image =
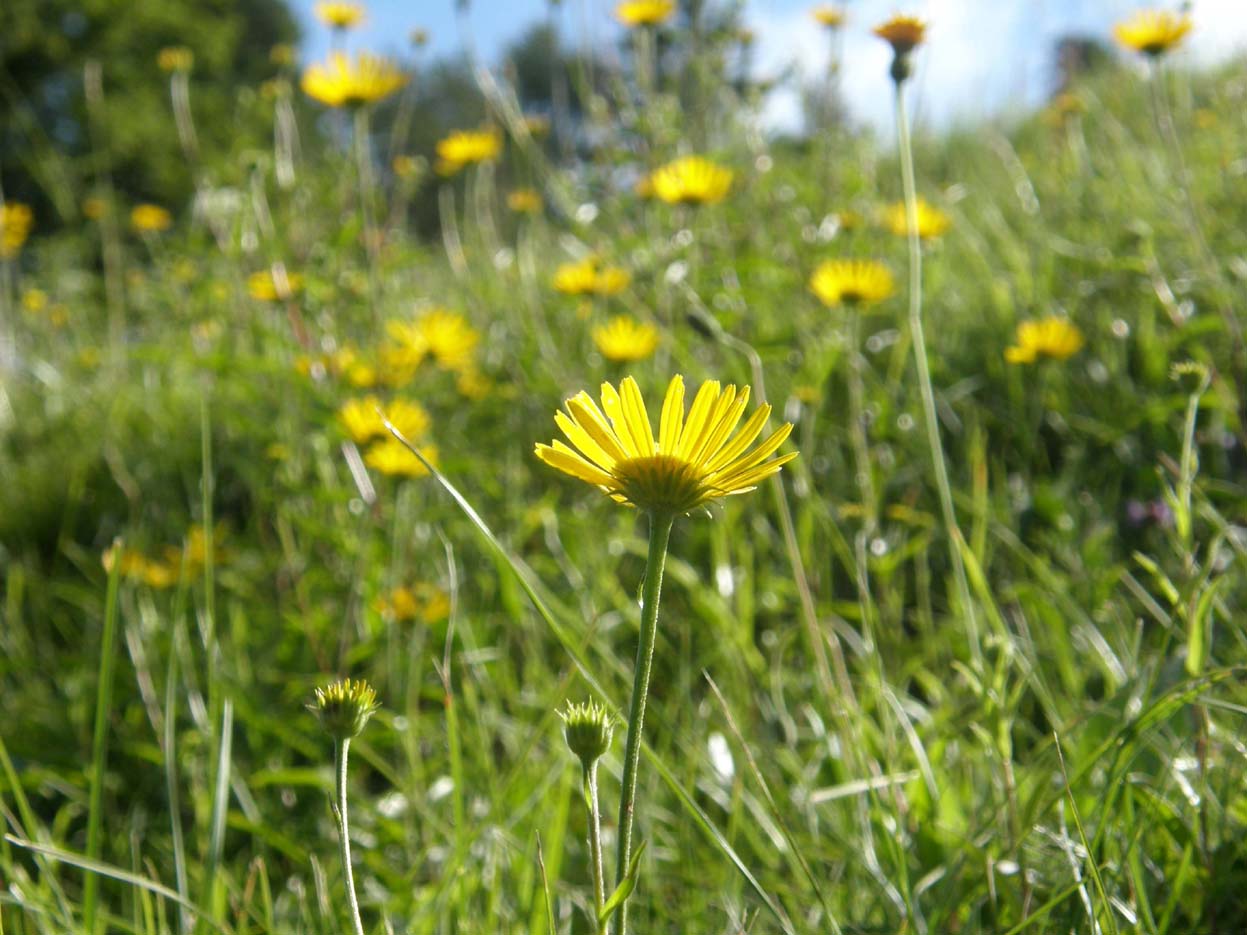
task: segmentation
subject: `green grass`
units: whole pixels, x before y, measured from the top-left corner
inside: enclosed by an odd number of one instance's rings
[[[351,748],[351,846],[366,931],[590,933],[593,895],[578,763],[563,744],[557,708],[590,695],[627,711],[646,549],[644,520],[533,458],[565,396],[634,373],[653,411],[671,374],[752,384],[795,429],[782,483],[677,522],[664,580],[634,843],[646,843],[630,914],[634,932],[1191,933],[1236,932],[1245,911],[1244,668],[1244,359],[1228,328],[1247,279],[1240,74],[1165,73],[1189,178],[1184,192],[1140,73],[1112,68],[1078,89],[1086,111],[1061,124],[1042,114],[917,140],[917,190],[951,215],[951,230],[924,248],[924,315],[935,399],[983,655],[974,656],[939,508],[902,292],[862,318],[861,401],[850,392],[850,320],[808,293],[808,274],[825,257],[880,257],[904,283],[907,246],[872,219],[901,193],[900,168],[887,144],[838,130],[811,141],[763,142],[747,131],[750,108],[725,86],[705,104],[705,149],[738,174],[723,204],[692,210],[638,200],[620,181],[637,128],[615,125],[589,161],[565,166],[511,142],[503,162],[415,192],[444,208],[442,240],[418,241],[384,165],[372,197],[385,236],[373,258],[365,247],[353,156],[300,127],[307,145],[292,186],[278,185],[268,153],[218,171],[248,181],[215,233],[189,215],[167,234],[120,241],[121,279],[105,284],[99,226],[34,238],[4,272],[2,325],[15,350],[0,385],[0,822],[0,931],[340,933],[347,923],[334,815],[332,743],[305,708],[315,687],[343,675],[369,680],[384,706]],[[363,391],[343,375],[297,364],[349,344],[370,360],[390,321],[436,306],[461,312],[482,335],[474,361],[491,386],[480,399],[464,396],[455,373],[426,360],[403,387],[377,393],[417,400],[430,412],[442,481],[361,470],[335,411]],[[1017,321],[1064,312],[1087,337],[1070,360],[1006,364]],[[654,357],[623,369],[595,354],[591,326],[621,311],[655,322],[664,338]],[[621,295],[585,303],[551,288],[556,265],[591,251],[631,271]],[[181,546],[166,588],[100,562],[115,537],[152,560]],[[623,729],[599,771],[608,880],[612,880]],[[663,91],[643,124],[657,164],[683,146],[674,98]],[[401,621],[378,606],[397,585],[442,591],[448,612]],[[280,260],[305,286],[289,304],[249,298],[245,277]],[[510,216],[502,195],[520,182],[541,186],[549,208],[536,218]],[[110,340],[109,287],[124,295],[124,333]],[[853,422],[863,425],[871,476],[858,477]],[[853,699],[836,682],[832,638],[842,649]],[[823,670],[810,647],[813,631],[833,663]],[[865,222],[837,228],[831,216],[851,209]],[[48,294],[44,310],[23,308],[32,288]],[[197,552],[187,540],[193,526],[212,531]]]

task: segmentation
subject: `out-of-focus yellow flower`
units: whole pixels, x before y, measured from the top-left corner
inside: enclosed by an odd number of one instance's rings
[[[32,315],[36,315],[42,312],[47,307],[49,299],[45,291],[34,287],[28,289],[22,294],[21,301],[24,311]]]
[[[306,94],[329,107],[356,107],[376,102],[392,94],[407,83],[409,77],[388,59],[374,54],[363,52],[358,53],[353,61],[341,52],[333,52],[327,62],[313,64],[304,71],[300,85]]]
[[[372,444],[365,454],[364,460],[366,465],[386,475],[416,477],[426,476],[428,472],[420,461],[397,439],[390,437]],[[438,451],[434,444],[418,448],[422,455],[436,467],[438,458]]]
[[[640,199],[645,200],[649,200],[656,196],[655,194],[652,174],[648,173],[639,177],[633,186],[633,194]]]
[[[417,621],[427,624],[440,622],[449,616],[450,606],[449,596],[440,587],[424,582],[420,582],[410,587],[400,586],[379,597],[374,605],[381,614],[398,622]]]
[[[414,321],[392,320],[386,324],[387,334],[393,343],[383,348],[383,363],[388,369],[397,371],[405,376],[398,382],[405,382],[427,356],[432,356],[441,369],[461,372],[473,366],[473,356],[481,336],[462,315],[445,309],[433,309]]]
[[[286,301],[302,290],[304,282],[302,275],[288,272],[281,277],[276,277],[271,269],[256,271],[249,276],[247,282],[248,294],[256,300],[269,302]]]
[[[493,129],[475,131],[454,131],[436,144],[436,154],[438,158],[438,171],[442,174],[453,174],[468,165],[496,160],[501,153],[502,143],[501,135]]]
[[[280,442],[273,442],[267,446],[264,453],[266,458],[275,461],[288,461],[292,453],[290,446]]]
[[[130,219],[132,228],[141,233],[153,233],[167,231],[172,226],[172,217],[169,211],[162,207],[152,204],[144,203],[136,206],[131,210]]]
[[[201,524],[194,524],[188,529],[182,546],[167,546],[164,551],[167,564],[174,569],[183,564],[189,574],[197,574],[206,566],[209,554],[207,533]],[[225,526],[218,524],[213,527],[211,552],[213,564],[218,566],[229,562],[229,554],[223,543],[226,536]]]
[[[391,163],[391,168],[397,178],[406,182],[417,179],[423,173],[426,164],[424,158],[401,154],[394,157]]]
[[[822,397],[822,392],[819,387],[807,384],[801,384],[793,387],[791,391],[791,395],[800,402],[807,405],[812,405],[821,401]]]
[[[552,281],[554,288],[561,293],[568,295],[591,295],[601,297],[607,297],[619,294],[626,289],[630,282],[630,275],[624,268],[609,266],[601,267],[597,258],[590,256],[579,262],[563,264],[559,266]]]
[[[925,199],[919,198],[917,202],[917,231],[920,238],[927,239],[939,237],[947,231],[951,223],[949,217],[937,208],[928,203]],[[896,236],[908,236],[908,214],[904,201],[892,205],[885,210],[884,225]]]
[[[89,220],[99,220],[106,214],[108,207],[108,203],[104,198],[96,196],[91,196],[83,200],[82,207],[82,214]]]
[[[700,156],[686,156],[678,159],[656,170],[650,178],[655,195],[661,200],[669,204],[714,204],[723,200],[730,190],[733,179],[732,171]]]
[[[191,49],[184,46],[163,47],[158,53],[157,58],[158,68],[167,73],[179,72],[186,73],[192,70],[194,60],[194,55]]]
[[[17,255],[28,238],[34,218],[32,209],[26,204],[9,201],[0,206],[0,259],[8,259]]]
[[[1048,357],[1058,360],[1065,360],[1080,350],[1085,342],[1083,334],[1074,324],[1064,317],[1053,315],[1039,320],[1020,322],[1017,327],[1014,346],[1007,347],[1004,353],[1006,362],[1017,364],[1027,364],[1035,362],[1039,357]]]
[[[1119,43],[1132,50],[1154,58],[1162,55],[1178,45],[1194,25],[1187,15],[1176,15],[1168,11],[1144,10],[1137,12],[1129,19],[1115,25],[1113,32]]]
[[[543,199],[539,192],[531,188],[521,188],[510,191],[507,195],[506,200],[508,208],[515,213],[537,214],[543,210]]]
[[[1087,109],[1086,104],[1080,96],[1072,92],[1067,91],[1056,95],[1050,102],[1044,113],[1044,121],[1049,125],[1059,127],[1064,126],[1074,118],[1085,113]]]
[[[270,64],[279,67],[287,67],[293,64],[295,60],[295,53],[292,45],[281,43],[271,47],[269,53],[269,58]]]
[[[823,4],[811,9],[811,16],[821,25],[830,29],[838,29],[846,22],[846,15],[843,8],[829,4]]]
[[[375,395],[350,400],[339,409],[338,417],[352,439],[359,444],[375,437],[384,437],[389,435],[378,409],[406,439],[414,440],[423,436],[431,425],[431,418],[425,409],[417,403],[399,399],[383,405]]]
[[[134,581],[140,581],[155,589],[165,589],[176,583],[177,577],[175,569],[166,563],[148,558],[141,552],[133,548],[118,549],[115,545],[104,552],[101,559],[104,569],[111,573],[115,564],[119,564],[119,574],[124,578]]]
[[[644,359],[652,355],[658,346],[660,337],[657,328],[648,323],[639,322],[628,316],[621,315],[612,317],[606,324],[593,328],[592,339],[599,352],[607,359],[614,362],[632,362]]]
[[[626,0],[615,7],[615,18],[629,28],[650,27],[662,24],[672,17],[675,11],[675,0]]]
[[[892,275],[886,266],[875,260],[852,260],[838,259],[823,262],[817,267],[810,280],[810,288],[823,303],[830,307],[842,305],[865,307],[881,302],[894,294],[895,289]]]
[[[323,0],[314,7],[315,16],[324,24],[335,30],[348,30],[360,24],[364,18],[365,12],[364,7],[360,4],[348,2],[332,2],[332,0]]]
[[[626,376],[617,389],[609,383],[601,384],[602,411],[586,391],[566,401],[567,411],[555,414],[557,425],[577,451],[560,441],[536,445],[535,454],[545,463],[600,489],[617,502],[635,506],[660,517],[681,514],[720,498],[749,491],[798,455],[794,452],[769,460],[793,429],[788,422],[749,451],[770,416],[771,407],[763,403],[734,434],[749,400],[750,388],[722,387],[718,381],[704,381],[686,417],[683,378],[677,374],[670,382],[662,408],[657,438],[636,380]]]
[[[874,28],[872,32],[889,43],[898,57],[906,56],[925,40],[926,22],[919,17],[904,15],[895,15],[888,20]]]
[[[198,268],[196,263],[191,259],[187,257],[181,257],[175,261],[170,272],[171,278],[180,285],[186,285],[192,282],[198,275]]]

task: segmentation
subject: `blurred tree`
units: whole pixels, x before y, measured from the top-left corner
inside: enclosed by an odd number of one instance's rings
[[[297,25],[283,0],[5,0],[0,6],[0,179],[6,196],[40,204],[40,224],[46,226],[53,217],[63,223],[76,218],[82,193],[90,189],[97,172],[106,170],[123,198],[158,202],[176,210],[188,201],[195,169],[183,155],[171,103],[171,77],[157,64],[160,49],[182,46],[194,54],[189,79],[189,100],[203,165],[220,166],[219,155],[233,153],[271,136],[271,126],[258,120],[259,109],[246,106],[250,88],[278,71],[269,54],[275,45],[297,41]],[[93,122],[88,113],[84,78],[98,64],[102,102]]]

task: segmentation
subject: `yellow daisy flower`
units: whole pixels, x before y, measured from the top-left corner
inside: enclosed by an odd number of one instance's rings
[[[1187,15],[1176,15],[1167,11],[1141,10],[1129,19],[1117,24],[1113,31],[1116,38],[1123,46],[1151,57],[1158,57],[1178,45],[1194,25]]]
[[[873,29],[873,34],[889,43],[897,56],[905,56],[924,41],[926,26],[925,21],[915,16],[896,15]]]
[[[475,350],[480,340],[480,333],[474,329],[463,315],[438,308],[425,314],[418,322],[424,336],[428,353],[432,355],[438,365],[447,370],[461,370],[472,363]]]
[[[506,202],[508,207],[512,212],[519,213],[536,214],[541,212],[543,208],[543,199],[539,192],[531,188],[523,188],[510,191],[507,195]]]
[[[608,382],[601,385],[602,410],[585,391],[566,401],[567,413],[557,412],[555,422],[578,451],[559,441],[535,446],[536,457],[553,467],[597,487],[618,502],[664,516],[686,512],[720,498],[746,492],[797,456],[795,452],[769,460],[793,429],[788,422],[747,453],[769,418],[771,406],[762,404],[733,436],[750,397],[749,386],[721,388],[719,381],[703,382],[686,417],[683,378],[677,374],[670,382],[663,405],[657,441],[636,380],[627,376],[617,389]]]
[[[262,270],[249,275],[247,282],[248,293],[251,297],[259,301],[275,302],[280,300],[284,301],[303,290],[303,277],[297,273],[286,273],[284,285],[279,285],[271,270]]]
[[[840,7],[828,4],[824,4],[811,9],[811,16],[821,25],[830,29],[836,29],[842,26],[846,19],[845,11]]]
[[[493,129],[476,131],[454,131],[436,144],[436,154],[439,160],[438,171],[442,174],[453,174],[467,165],[493,161],[499,157],[502,147],[502,139],[500,134]]]
[[[384,437],[388,435],[379,408],[403,436],[411,440],[419,438],[427,432],[431,424],[431,418],[425,409],[417,403],[405,400],[395,400],[388,404],[382,404],[378,398],[371,396],[352,399],[343,404],[338,411],[338,418],[350,436],[358,445],[375,437]]]
[[[131,226],[137,231],[144,233],[162,232],[168,230],[172,224],[172,216],[165,208],[152,204],[139,204],[132,209],[130,216]]]
[[[350,29],[360,24],[364,17],[365,11],[362,5],[349,2],[332,2],[332,0],[323,0],[315,5],[314,11],[317,18],[324,24],[335,30],[345,30]]]
[[[925,199],[919,198],[917,204],[917,225],[919,237],[923,239],[935,238],[945,234],[951,223],[949,217],[937,208],[928,203]],[[908,217],[905,203],[901,201],[892,205],[885,210],[884,225],[896,236],[908,236]]]
[[[841,305],[864,307],[879,303],[893,295],[895,291],[893,278],[888,268],[878,261],[837,259],[823,262],[817,267],[810,280],[809,287],[823,303],[830,307]]]
[[[167,73],[180,72],[188,72],[193,68],[194,54],[190,49],[184,46],[163,47],[157,54],[157,63],[160,70]]]
[[[0,208],[0,259],[7,259],[17,255],[26,241],[33,223],[33,211],[28,205],[17,202],[5,202]]]
[[[723,200],[729,192],[733,179],[732,171],[700,156],[688,156],[676,160],[656,170],[650,178],[654,193],[662,201],[671,204],[714,204]]]
[[[652,355],[658,346],[660,337],[657,329],[652,324],[639,322],[629,316],[622,315],[611,318],[606,324],[593,328],[592,339],[599,352],[607,359],[614,362],[630,362],[642,360]]]
[[[675,0],[626,0],[615,7],[615,16],[618,21],[630,28],[657,26],[667,21],[675,12]]]
[[[607,297],[617,295],[626,289],[631,279],[630,274],[624,268],[609,266],[601,267],[597,258],[589,257],[579,262],[563,264],[558,267],[552,282],[556,290],[567,295],[591,295],[601,297]]]
[[[378,598],[373,605],[381,614],[399,622],[417,620],[427,624],[440,622],[449,616],[450,606],[449,596],[440,587],[424,582],[420,582],[410,587],[402,586],[396,588]]]
[[[354,107],[376,102],[392,94],[407,83],[409,77],[386,58],[365,52],[357,53],[353,62],[343,52],[333,52],[327,62],[313,64],[304,71],[301,82],[302,91],[328,107]]]
[[[1085,343],[1084,335],[1074,324],[1064,317],[1053,315],[1036,321],[1020,322],[1017,327],[1014,346],[1006,348],[1004,355],[1007,362],[1015,364],[1032,364],[1040,357],[1048,357],[1058,360],[1065,360],[1079,351]]]
[[[428,472],[421,462],[397,439],[390,437],[371,445],[365,454],[364,461],[366,465],[388,476],[397,476],[418,477],[427,476]],[[438,452],[436,446],[431,445],[420,448],[420,452],[428,461],[436,466]]]

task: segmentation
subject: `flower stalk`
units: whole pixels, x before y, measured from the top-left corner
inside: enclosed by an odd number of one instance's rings
[[[957,588],[962,605],[970,651],[976,667],[982,665],[982,653],[978,624],[971,597],[961,549],[964,539],[956,519],[947,468],[940,436],[922,319],[922,251],[918,225],[919,217],[911,139],[903,84],[909,73],[907,56],[898,54],[892,70],[895,89],[895,114],[907,219],[907,235],[909,259],[909,296],[908,319],[918,374],[928,440],[944,523],[949,539],[951,556]]]
[[[616,877],[616,886],[623,883],[632,859],[632,836],[635,813],[636,789],[644,719],[651,675],[662,580],[674,514],[651,511],[649,546],[642,595],[642,611],[633,687],[629,711],[619,814]],[[619,911],[619,935],[627,935],[628,904],[625,900]]]
[[[337,821],[341,861],[343,865],[344,881],[350,916],[354,935],[364,935],[353,876],[349,831],[347,786],[349,737],[344,737],[335,743],[335,789],[334,810]]]

